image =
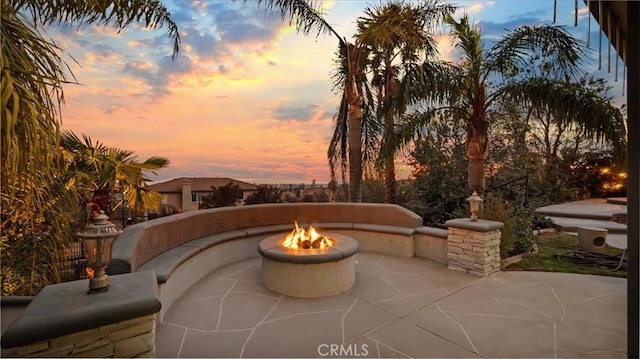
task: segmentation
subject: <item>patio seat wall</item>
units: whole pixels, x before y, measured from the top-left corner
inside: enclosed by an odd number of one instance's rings
[[[162,307],[159,320],[179,297],[201,278],[218,268],[230,263],[258,256],[257,247],[260,242],[271,235],[290,232],[295,221],[304,226],[312,225],[323,232],[347,235],[357,240],[361,251],[376,252],[405,257],[419,256],[446,263],[446,231],[422,226],[422,217],[398,205],[351,203],[302,203],[298,204],[270,204],[220,208],[188,212],[141,223],[130,227],[114,242],[113,259],[107,271],[112,274],[142,271],[155,271],[159,285]]]

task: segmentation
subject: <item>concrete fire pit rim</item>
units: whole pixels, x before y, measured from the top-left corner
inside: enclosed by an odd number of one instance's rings
[[[337,241],[332,247],[324,249],[318,249],[296,250],[280,246],[280,243],[287,233],[269,236],[259,243],[258,252],[264,257],[278,262],[302,264],[314,264],[338,261],[351,256],[355,254],[359,247],[357,241],[350,237],[338,234],[330,233],[324,233],[324,235]]]

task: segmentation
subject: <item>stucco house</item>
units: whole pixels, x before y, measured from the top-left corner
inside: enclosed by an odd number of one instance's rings
[[[180,177],[150,184],[149,188],[163,195],[162,203],[162,207],[173,209],[178,212],[182,212],[198,210],[203,195],[207,195],[212,193],[212,188],[224,186],[230,183],[238,185],[241,191],[241,195],[238,200],[245,200],[253,193],[257,192],[259,186],[230,178],[220,177],[213,178],[209,177]]]

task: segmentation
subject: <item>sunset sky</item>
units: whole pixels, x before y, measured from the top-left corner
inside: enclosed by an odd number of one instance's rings
[[[164,28],[152,31],[134,25],[120,33],[101,27],[70,27],[51,29],[48,34],[62,50],[79,85],[64,86],[66,103],[62,111],[62,128],[85,134],[106,145],[134,151],[142,159],[152,156],[167,157],[172,164],[150,179],[159,180],[182,176],[230,177],[254,183],[310,183],[314,178],[319,184],[329,181],[327,149],[332,130],[332,119],[338,105],[339,96],[332,92],[331,73],[337,40],[329,36],[302,36],[277,17],[269,17],[253,2],[164,0],[179,28],[182,41],[180,52],[175,61],[170,60],[172,45]],[[488,40],[495,39],[521,24],[551,23],[553,16],[553,0],[503,0],[499,1],[451,1],[457,6],[479,24]],[[337,0],[323,2],[328,22],[349,39],[354,32],[355,22],[365,8],[380,1]],[[573,27],[573,0],[559,0],[557,23],[566,26],[578,39],[586,40],[588,11],[583,1],[579,1],[579,27]],[[612,49],[612,74],[607,73],[605,36],[603,71],[597,71],[597,52],[593,51],[587,67],[593,75],[611,79],[612,95],[621,98],[622,71],[621,62],[618,82],[613,81],[615,53]],[[453,61],[452,47],[446,34],[438,37],[441,57]],[[591,49],[598,49],[598,25],[591,19]]]

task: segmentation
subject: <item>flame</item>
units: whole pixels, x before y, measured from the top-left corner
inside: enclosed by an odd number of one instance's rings
[[[310,226],[308,230],[306,230],[302,227],[300,227],[296,221],[295,224],[295,229],[289,234],[286,237],[282,242],[282,246],[294,249],[314,249],[329,248],[334,244],[335,240],[321,235],[314,229],[316,228]]]
[[[87,277],[89,278],[93,278],[94,276],[94,270],[92,268],[86,267],[85,269]]]

